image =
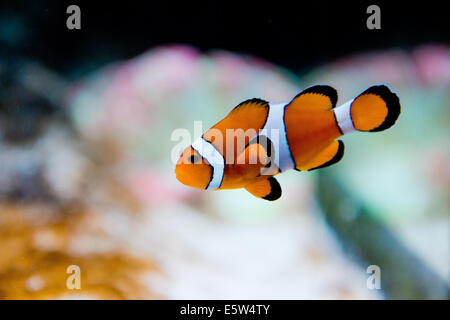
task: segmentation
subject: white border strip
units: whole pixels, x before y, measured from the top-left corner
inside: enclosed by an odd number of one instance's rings
[[[335,114],[337,123],[343,134],[345,134],[356,131],[353,124],[350,113],[351,105],[354,100],[351,100],[338,107],[333,109],[333,111]]]
[[[265,126],[262,130],[267,137],[272,141],[274,147],[273,151],[275,155],[275,164],[281,172],[294,168],[295,164],[292,158],[287,139],[284,119],[285,109],[289,102],[282,103],[270,103],[269,106],[270,107]],[[276,130],[277,135],[276,133],[272,130]],[[267,132],[263,131],[267,130]]]
[[[196,151],[204,158],[208,161],[212,168],[212,176],[206,190],[215,190],[221,187],[223,178],[225,165],[224,156],[210,143],[201,137],[192,143],[191,147]]]

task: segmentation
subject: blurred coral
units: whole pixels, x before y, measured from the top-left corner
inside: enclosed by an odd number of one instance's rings
[[[345,137],[348,147],[344,161],[324,172],[339,177],[353,193],[367,202],[381,220],[395,226],[409,244],[437,269],[448,268],[448,260],[435,259],[444,249],[433,248],[433,254],[423,253],[423,248],[408,237],[409,223],[431,222],[423,237],[429,237],[448,212],[448,168],[449,160],[448,121],[449,49],[445,46],[424,46],[410,52],[399,50],[357,55],[320,67],[299,79],[293,74],[258,58],[221,51],[204,54],[189,46],[176,45],[155,48],[133,59],[109,65],[71,84],[58,84],[57,77],[50,77],[57,87],[65,88],[59,98],[43,92],[53,111],[70,116],[47,119],[30,142],[11,143],[5,134],[0,135],[0,187],[0,240],[4,248],[0,258],[0,298],[181,298],[337,298],[382,298],[381,293],[366,289],[366,271],[350,259],[324,222],[314,194],[316,175],[290,172],[280,177],[284,193],[282,199],[272,204],[252,198],[243,190],[208,192],[185,187],[176,181],[170,156],[176,142],[171,140],[172,132],[179,127],[194,132],[194,120],[203,120],[203,130],[212,125],[242,100],[256,96],[271,101],[284,101],[291,98],[303,88],[314,83],[326,83],[338,88],[341,104],[373,83],[388,82],[399,94],[404,108],[398,124],[386,134],[372,135],[368,144],[365,135]],[[66,267],[73,264],[80,265],[83,276],[81,291],[70,291],[65,288]],[[38,77],[30,76],[19,81],[26,90],[40,92]],[[11,117],[0,112],[0,132],[6,132],[4,123]],[[38,68],[27,68],[32,74],[50,75]]]

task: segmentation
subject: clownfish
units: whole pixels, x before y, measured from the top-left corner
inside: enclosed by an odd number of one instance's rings
[[[275,200],[281,197],[281,187],[274,176],[290,169],[301,171],[310,171],[330,166],[341,160],[344,154],[344,143],[337,139],[345,134],[357,131],[376,132],[388,129],[396,122],[401,110],[399,98],[384,85],[372,86],[355,98],[338,107],[336,105],[338,97],[335,89],[326,85],[316,85],[304,90],[287,103],[272,103],[256,98],[247,100],[239,104],[222,120],[208,130],[183,151],[176,165],[175,171],[176,177],[180,182],[188,186],[201,189],[216,190],[244,188],[254,196],[267,200]]]

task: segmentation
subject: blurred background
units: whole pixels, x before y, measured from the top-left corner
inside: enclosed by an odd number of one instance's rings
[[[16,1],[0,5],[0,299],[447,299],[449,290],[450,232],[450,51],[447,20],[440,5],[432,2],[417,7],[408,2],[377,3],[381,9],[381,30],[368,30],[366,26],[368,1],[346,6],[331,1],[269,4],[259,3],[247,8],[227,2],[178,3],[174,2],[88,3],[84,1]],[[311,173],[287,172],[279,176],[284,196],[274,203],[256,199],[244,190],[209,192],[187,188],[176,180],[170,154],[177,143],[170,136],[177,127],[194,132],[194,121],[201,120],[205,129],[224,117],[238,103],[253,96],[272,101],[287,101],[305,88],[320,82],[337,88],[342,104],[375,83],[385,83],[399,95],[403,110],[394,128],[375,134],[355,134],[344,137],[346,155],[337,165]],[[81,8],[81,30],[68,30],[66,8],[73,3]],[[81,271],[81,289],[67,289],[68,266],[77,264]],[[380,289],[371,287],[372,265],[381,268]]]

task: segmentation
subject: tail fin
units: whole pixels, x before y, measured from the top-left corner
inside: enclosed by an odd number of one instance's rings
[[[385,130],[391,127],[396,121],[400,113],[401,108],[399,99],[396,94],[392,93],[386,85],[377,85],[369,88],[353,100],[350,107],[350,114],[355,130],[364,131],[376,132]]]

